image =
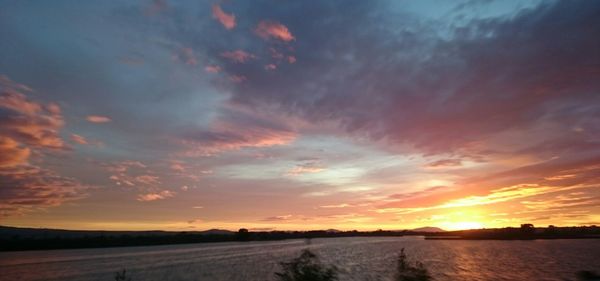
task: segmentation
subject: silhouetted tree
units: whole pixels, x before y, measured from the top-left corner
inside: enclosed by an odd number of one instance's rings
[[[526,224],[521,224],[521,228],[520,226],[521,232],[526,233],[533,233],[535,232],[535,228],[533,224],[529,224],[530,223]]]
[[[248,241],[250,237],[250,233],[249,233],[248,229],[242,228],[240,229],[239,229],[236,235],[237,239],[237,240],[242,241]]]
[[[300,256],[289,262],[283,262],[279,264],[283,267],[283,272],[279,272],[275,273],[276,277],[281,281],[326,281],[337,280],[337,269],[333,266],[327,267],[322,264],[321,263],[316,255],[307,249],[302,251]]]
[[[396,275],[395,281],[428,281],[433,279],[429,274],[427,270],[421,262],[416,262],[415,265],[411,265],[408,260],[403,247],[398,258],[397,270]]]

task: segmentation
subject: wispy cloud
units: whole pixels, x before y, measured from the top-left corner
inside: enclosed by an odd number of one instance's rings
[[[214,18],[220,22],[225,28],[229,30],[233,29],[236,25],[236,19],[235,15],[225,13],[222,9],[219,4],[214,4],[212,7],[212,12],[213,18]]]
[[[88,115],[86,118],[86,120],[92,123],[105,123],[113,121],[109,118],[109,117],[97,115]]]
[[[261,20],[255,29],[255,33],[260,37],[264,39],[271,39],[271,38],[287,42],[295,40],[295,38],[286,26],[276,21],[268,20]]]
[[[148,193],[139,195],[137,199],[139,201],[145,202],[166,199],[175,196],[175,193],[171,191],[167,190],[164,190],[159,192],[153,193]]]
[[[235,50],[233,51],[226,51],[221,53],[222,57],[226,58],[235,63],[244,63],[251,59],[253,59],[257,57],[255,55],[242,50]]]

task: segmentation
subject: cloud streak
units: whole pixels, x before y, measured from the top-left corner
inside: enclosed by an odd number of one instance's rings
[[[235,15],[225,13],[218,4],[214,4],[212,7],[212,12],[213,18],[219,21],[225,28],[229,30],[233,29],[236,25],[236,19]]]

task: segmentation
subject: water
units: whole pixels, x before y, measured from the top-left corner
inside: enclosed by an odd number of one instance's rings
[[[133,277],[133,281],[206,280],[273,280],[274,273],[280,270],[279,263],[298,256],[301,250],[309,248],[319,256],[324,263],[336,265],[340,271],[340,280],[391,280],[394,274],[396,258],[401,248],[405,248],[409,259],[422,261],[437,280],[573,280],[578,270],[594,270],[600,273],[600,240],[547,240],[525,241],[471,241],[425,240],[408,237],[361,237],[357,238],[335,238],[313,239],[311,244],[306,244],[304,240],[292,240],[242,243],[215,243],[118,248],[15,252],[0,253],[0,280],[113,280],[114,272],[124,268]]]

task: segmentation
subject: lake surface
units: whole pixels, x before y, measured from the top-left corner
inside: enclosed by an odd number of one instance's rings
[[[15,252],[0,252],[0,280],[114,280],[114,272],[126,268],[134,281],[205,280],[273,280],[274,273],[280,270],[279,262],[286,261],[298,256],[303,249],[309,248],[320,257],[323,262],[337,266],[340,271],[340,280],[393,280],[396,258],[401,248],[404,248],[410,260],[417,260],[424,263],[436,280],[573,280],[578,270],[594,270],[600,274],[600,239],[580,240],[491,241],[443,240],[425,240],[414,237],[362,237],[357,238],[333,238],[313,239],[309,245],[303,240],[292,240],[242,243],[237,242],[115,248]]]

